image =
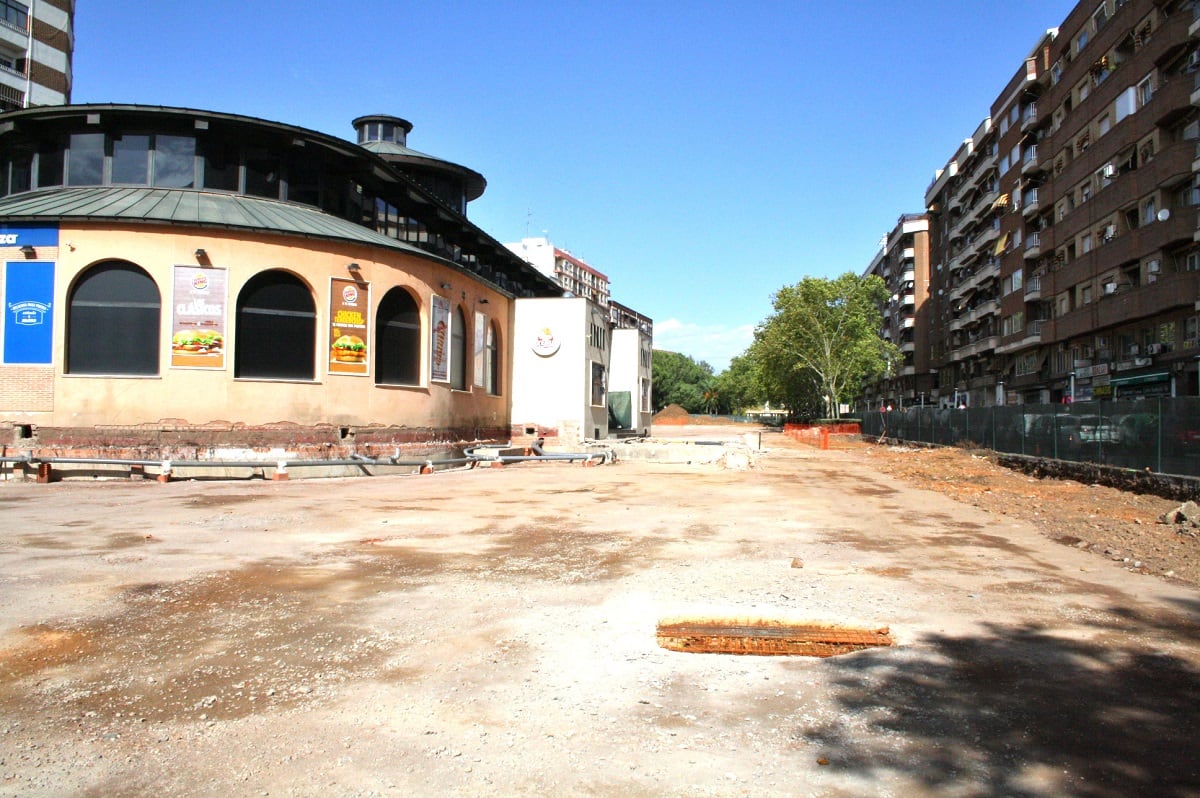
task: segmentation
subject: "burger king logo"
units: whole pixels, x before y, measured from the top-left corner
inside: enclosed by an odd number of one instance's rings
[[[544,357],[548,357],[556,353],[560,347],[560,342],[550,328],[543,328],[536,332],[532,348],[537,355]]]
[[[209,287],[208,278],[206,274],[202,273],[198,273],[193,277],[191,285],[194,290],[203,291]]]
[[[342,290],[342,298],[345,303],[349,305],[354,305],[358,299],[358,289],[353,285],[345,285]]]

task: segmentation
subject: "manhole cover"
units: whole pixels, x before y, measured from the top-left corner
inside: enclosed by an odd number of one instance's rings
[[[659,622],[656,631],[656,640],[661,647],[679,652],[760,655],[789,655],[823,657],[835,656],[874,647],[892,646],[889,627],[866,629],[829,624],[761,619],[756,620],[703,618],[699,619],[675,619]]]

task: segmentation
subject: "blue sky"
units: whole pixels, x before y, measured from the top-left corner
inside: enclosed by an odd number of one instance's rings
[[[803,278],[862,272],[901,213],[922,211],[924,190],[964,137],[969,137],[1044,30],[1059,24],[1075,3],[1064,0],[796,0],[792,2],[444,2],[411,4],[377,0],[343,3],[211,0],[201,6],[139,0],[84,0],[77,5],[73,102],[124,102],[196,108],[252,115],[352,139],[351,119],[376,112],[411,120],[410,147],[479,170],[488,180],[487,192],[468,209],[473,221],[502,242],[543,234],[610,277],[614,298],[656,319],[655,345],[706,361],[719,372],[749,344],[754,326],[770,314],[772,293]]]

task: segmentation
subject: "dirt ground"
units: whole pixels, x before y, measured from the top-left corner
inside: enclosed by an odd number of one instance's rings
[[[272,482],[6,482],[0,492],[0,795],[217,795],[386,796],[395,795],[1200,796],[1200,766],[1194,754],[1200,696],[1200,588],[1196,538],[1155,522],[1174,502],[1007,472],[978,453],[853,445],[823,452],[765,432],[748,468],[624,460],[598,467],[542,462],[414,476]],[[679,618],[804,619],[890,630],[896,645],[828,659],[679,653],[655,645],[656,623]],[[654,431],[693,446],[744,439],[744,429],[681,427]]]
[[[1180,506],[1181,502],[1067,480],[1039,479],[996,465],[985,451],[950,448],[910,448],[862,444],[863,451],[876,468],[919,488],[934,491],[995,514],[1029,522],[1050,539],[1107,557],[1130,570],[1200,585],[1200,531],[1189,525],[1168,525],[1160,522],[1165,513]]]

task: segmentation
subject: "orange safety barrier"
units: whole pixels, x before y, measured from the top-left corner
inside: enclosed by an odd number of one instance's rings
[[[784,425],[784,433],[800,442],[814,445],[821,449],[829,449],[830,435],[861,435],[861,424],[855,421],[854,423],[832,424],[799,424],[789,423]]]

